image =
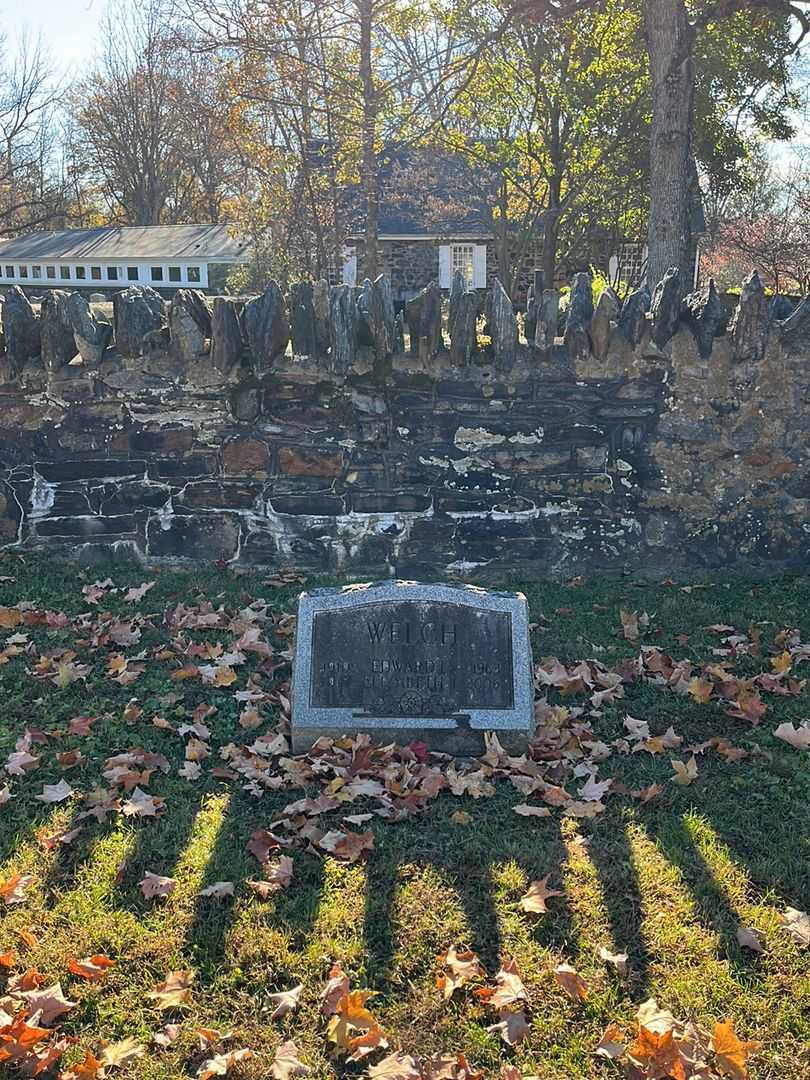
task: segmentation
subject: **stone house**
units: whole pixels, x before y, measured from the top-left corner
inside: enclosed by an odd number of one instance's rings
[[[182,288],[192,288],[208,292],[221,292],[229,269],[249,260],[247,242],[233,235],[229,225],[191,224],[130,227],[104,227],[33,232],[0,242],[0,287],[16,285],[31,293],[39,294],[52,288],[80,290],[110,294],[134,284],[148,285],[167,296]]]

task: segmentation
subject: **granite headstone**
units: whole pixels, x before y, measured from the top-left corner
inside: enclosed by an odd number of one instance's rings
[[[526,599],[520,594],[487,591],[471,586],[395,582],[315,590],[300,597],[293,668],[291,744],[295,753],[307,752],[320,736],[340,737],[368,732],[376,742],[406,744],[416,740],[426,743],[431,749],[455,755],[477,755],[483,751],[485,731],[495,732],[504,747],[515,752],[524,749],[533,732],[533,680]]]

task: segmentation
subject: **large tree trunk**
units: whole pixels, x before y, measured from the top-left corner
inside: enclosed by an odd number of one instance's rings
[[[377,159],[375,149],[377,114],[378,107],[372,67],[372,31],[374,0],[359,0],[358,9],[360,20],[360,47],[359,72],[362,89],[362,185],[365,207],[365,247],[363,264],[364,276],[373,281],[378,276],[378,251],[379,184]]]
[[[645,31],[653,95],[650,155],[650,211],[648,235],[648,282],[652,289],[673,265],[680,268],[683,292],[691,290],[693,271],[693,250],[690,225],[690,203],[694,81],[692,50],[694,31],[690,25],[684,0],[645,0]]]

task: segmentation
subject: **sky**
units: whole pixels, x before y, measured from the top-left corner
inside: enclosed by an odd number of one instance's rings
[[[26,29],[36,35],[41,31],[58,66],[69,74],[80,74],[83,67],[93,59],[97,48],[99,19],[106,7],[107,0],[0,0],[0,26],[10,44],[17,34]]]

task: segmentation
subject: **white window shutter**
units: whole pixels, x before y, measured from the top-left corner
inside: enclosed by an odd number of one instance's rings
[[[451,264],[451,250],[450,245],[439,245],[439,287],[445,289],[449,289],[452,283]]]
[[[487,285],[487,250],[486,245],[475,245],[473,251],[473,287],[477,289],[484,289]]]
[[[354,287],[356,285],[357,273],[357,260],[356,249],[352,248],[344,248],[344,259],[342,275],[342,280],[344,284]]]
[[[617,254],[610,255],[608,266],[608,275],[610,282],[617,283],[619,274],[619,259]]]

